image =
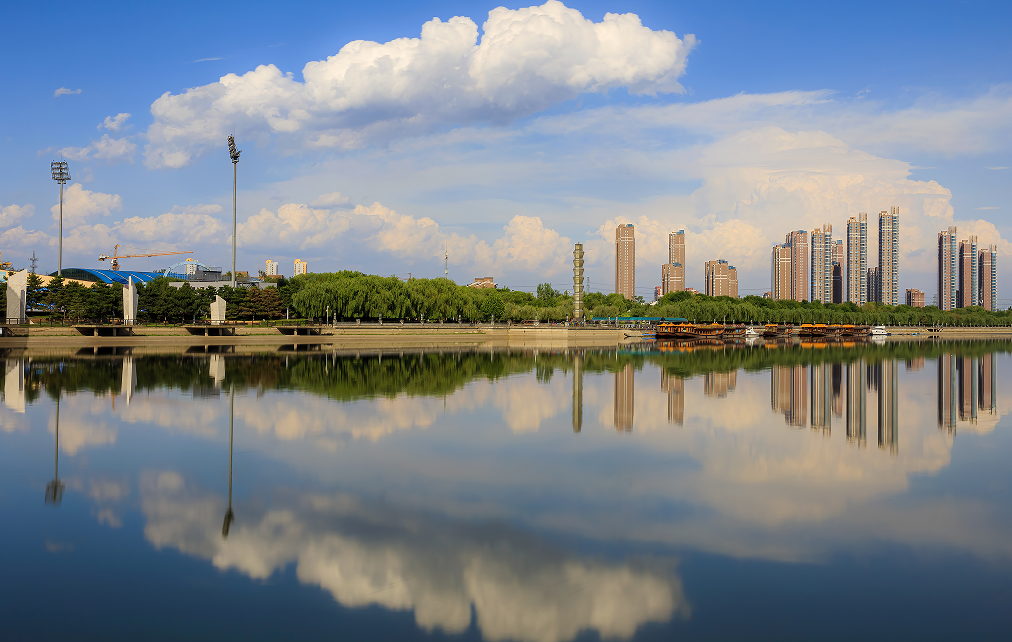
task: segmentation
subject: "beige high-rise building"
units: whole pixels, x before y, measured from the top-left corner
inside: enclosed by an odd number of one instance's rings
[[[704,268],[705,293],[709,296],[723,296],[738,297],[738,281],[736,268],[724,260],[706,261]]]
[[[894,205],[889,212],[881,211],[879,215],[879,279],[878,284],[879,290],[876,294],[875,300],[888,305],[899,305],[899,218],[900,208]]]
[[[867,281],[867,213],[862,212],[856,217],[849,217],[847,225],[846,263],[846,278],[845,291],[846,301],[859,305],[863,305],[868,302]]]
[[[997,245],[989,245],[987,249],[981,250],[979,254],[979,263],[978,274],[980,290],[979,303],[985,309],[991,311],[998,311],[997,292]]]
[[[836,245],[833,241],[831,224],[824,224],[822,230],[814,230],[811,235],[811,300],[825,303],[833,303],[833,264]]]
[[[669,259],[668,263],[681,266],[686,266],[685,243],[685,233],[683,229],[669,234]],[[685,289],[684,267],[683,268],[680,279],[676,284],[676,289],[672,291],[681,291]]]
[[[623,295],[626,299],[631,300],[635,298],[635,232],[633,224],[619,225],[616,229],[616,259],[615,292]]]
[[[970,235],[967,240],[960,241],[958,253],[958,270],[959,270],[956,307],[963,308],[977,305],[977,299],[979,295],[979,288],[978,275],[979,261],[976,235]]]
[[[293,275],[303,275],[308,273],[308,263],[297,258],[294,262],[294,268]]]
[[[662,274],[661,295],[684,290],[684,266],[681,264],[670,263],[662,265]]]
[[[957,303],[957,261],[958,257],[956,236],[958,229],[954,226],[950,226],[947,230],[938,232],[938,258],[937,301],[937,307],[941,310],[946,311],[954,309]]]
[[[791,298],[791,249],[784,245],[774,245],[772,250],[771,263],[771,288],[770,295],[773,300],[786,300]]]
[[[786,236],[785,243],[791,250],[791,299],[798,301],[807,301],[809,297],[808,281],[809,277],[809,236],[807,231],[800,230],[789,232]]]
[[[265,265],[265,276],[278,276],[278,261],[266,260]]]

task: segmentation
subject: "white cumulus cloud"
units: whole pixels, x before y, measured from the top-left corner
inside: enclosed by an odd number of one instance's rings
[[[96,127],[100,130],[104,128],[110,131],[118,131],[125,126],[126,120],[131,117],[131,113],[118,113],[115,117],[107,116],[102,123]]]
[[[108,134],[104,134],[99,140],[92,141],[91,145],[84,147],[67,147],[58,151],[68,160],[85,161],[91,158],[104,160],[109,164],[124,161],[132,163],[137,147],[136,143],[125,137],[120,139],[111,138]]]
[[[286,148],[351,148],[378,141],[425,132],[439,126],[473,122],[507,122],[587,92],[603,93],[620,86],[640,95],[684,91],[677,79],[684,73],[687,55],[697,41],[690,34],[679,40],[673,32],[650,30],[633,14],[606,14],[601,22],[594,22],[556,0],[548,0],[544,5],[515,10],[500,7],[490,12],[479,40],[478,27],[470,18],[433,19],[422,26],[421,38],[401,38],[384,43],[354,40],[326,60],[307,63],[302,71],[303,83],[272,65],[262,65],[242,75],[228,74],[217,82],[174,94],[167,92],[151,105],[155,121],[149,129],[145,163],[150,167],[182,167],[221,142],[235,128],[244,136],[275,134]]]
[[[108,194],[86,190],[79,183],[75,183],[65,190],[63,209],[63,219],[65,227],[79,225],[100,216],[107,216],[122,209],[122,198],[117,194]],[[58,202],[50,208],[52,213],[53,220],[59,220],[60,206]]]
[[[18,225],[30,217],[34,214],[34,205],[28,204],[21,206],[14,204],[7,206],[0,206],[0,228],[9,228]]]
[[[79,88],[72,90],[65,87],[61,87],[54,91],[54,97],[58,97],[62,95],[74,95],[82,93],[82,89]]]

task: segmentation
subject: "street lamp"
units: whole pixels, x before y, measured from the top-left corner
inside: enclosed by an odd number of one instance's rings
[[[236,232],[237,228],[236,221],[236,167],[242,150],[237,150],[235,145],[234,136],[230,135],[227,138],[230,156],[233,164],[233,224],[232,247],[232,256],[231,287],[236,287]]]
[[[63,218],[63,187],[65,183],[71,179],[69,172],[67,160],[53,161],[51,164],[52,178],[60,184],[60,208],[59,231],[58,276],[62,276],[62,240]]]

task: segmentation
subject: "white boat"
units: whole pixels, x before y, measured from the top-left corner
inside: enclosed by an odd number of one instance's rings
[[[753,326],[748,326],[745,331],[746,338],[755,338],[763,336],[764,328],[757,328]]]
[[[880,325],[878,326],[874,326],[871,330],[871,334],[873,337],[878,336],[886,336],[890,335],[885,326]]]

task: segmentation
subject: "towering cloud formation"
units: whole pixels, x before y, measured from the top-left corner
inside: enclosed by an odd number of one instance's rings
[[[214,83],[173,95],[167,92],[151,106],[155,121],[149,129],[146,162],[149,167],[183,167],[236,128],[245,135],[276,133],[283,148],[322,147],[351,148],[397,136],[425,132],[439,126],[483,122],[507,122],[586,92],[602,92],[621,87],[642,94],[684,91],[677,80],[684,72],[687,54],[697,42],[691,34],[679,40],[673,32],[650,30],[633,14],[608,14],[597,24],[555,0],[548,0],[544,5],[517,10],[500,7],[490,12],[479,40],[477,25],[468,17],[455,17],[445,22],[435,18],[423,25],[420,38],[401,38],[385,43],[354,41],[344,46],[338,54],[304,66],[303,83],[272,65],[263,65],[243,75],[229,74]]]

